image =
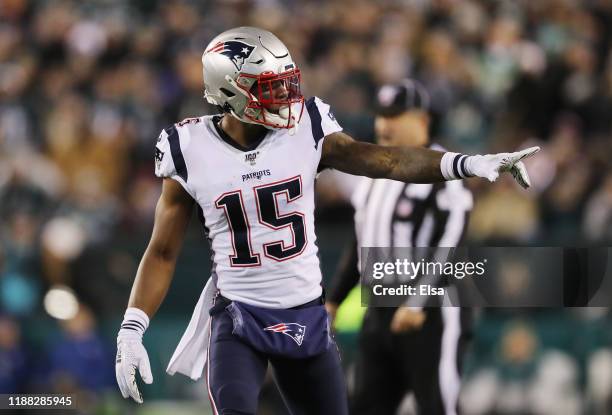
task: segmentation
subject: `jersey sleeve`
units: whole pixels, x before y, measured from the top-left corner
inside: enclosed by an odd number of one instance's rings
[[[179,136],[176,124],[161,131],[156,143],[155,154],[155,176],[162,178],[172,178],[181,184],[190,195],[192,194],[188,185],[188,174]]]
[[[322,142],[326,136],[343,130],[331,110],[330,106],[317,97],[312,97],[306,101],[306,108],[309,115],[311,125],[312,135],[315,143],[314,147],[317,151],[318,157],[317,163],[319,163],[322,153]],[[325,167],[325,166],[318,165],[317,172],[320,173]]]
[[[330,106],[319,98],[314,96],[314,103],[320,115],[321,121],[321,127],[323,131],[323,135],[324,137],[333,133],[338,132],[343,130],[343,129],[338,122],[333,113]]]
[[[323,138],[333,133],[338,132],[343,130],[331,110],[330,106],[317,97],[312,97],[306,101],[306,106],[310,119],[313,137],[317,146]]]

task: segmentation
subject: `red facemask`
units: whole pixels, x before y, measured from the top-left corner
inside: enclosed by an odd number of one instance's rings
[[[292,128],[301,120],[304,104],[304,99],[300,89],[301,74],[298,68],[278,74],[264,73],[258,75],[240,74],[236,81],[241,88],[246,91],[249,99],[245,111],[245,117],[257,123],[275,128]],[[240,78],[247,78],[256,80],[248,91],[241,85],[250,85],[252,82]]]

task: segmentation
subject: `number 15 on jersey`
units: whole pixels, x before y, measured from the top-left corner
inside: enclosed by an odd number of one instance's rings
[[[263,244],[263,254],[267,257],[280,262],[298,256],[303,252],[307,244],[307,239],[305,227],[306,220],[304,214],[296,211],[283,213],[279,211],[278,198],[284,195],[288,204],[302,197],[302,183],[301,176],[296,176],[289,179],[254,187],[253,189],[259,223],[274,230],[289,228],[292,236],[292,242],[288,247],[283,240],[270,241]],[[237,190],[224,193],[215,201],[216,208],[223,209],[231,231],[231,238],[234,252],[230,257],[230,263],[232,267],[252,267],[261,265],[260,253],[255,252],[252,248],[250,226],[246,211],[242,190]]]

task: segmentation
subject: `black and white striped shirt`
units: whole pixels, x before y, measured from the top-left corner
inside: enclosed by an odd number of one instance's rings
[[[454,247],[458,245],[465,231],[473,204],[472,193],[458,180],[432,184],[414,184],[385,179],[377,179],[363,178],[353,194],[352,203],[355,210],[355,230],[356,240],[350,255],[345,255],[340,270],[332,282],[328,297],[332,301],[339,303],[356,283],[359,275],[359,247]],[[444,150],[436,145],[431,149]]]

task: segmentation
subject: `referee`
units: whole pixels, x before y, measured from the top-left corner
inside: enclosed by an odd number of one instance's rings
[[[353,415],[395,414],[407,392],[414,392],[419,414],[456,414],[459,389],[459,361],[466,337],[467,317],[461,309],[454,307],[427,307],[428,303],[422,304],[409,301],[423,301],[423,297],[414,297],[399,308],[385,307],[369,307],[365,315],[362,330],[359,337],[359,349],[356,364],[355,386],[350,411]],[[355,211],[355,242],[345,254],[328,293],[327,309],[333,318],[339,305],[359,280],[358,262],[358,247],[454,247],[461,241],[472,205],[472,193],[463,186],[462,181],[452,181],[436,184],[408,184],[392,180],[363,178],[353,194],[352,201]],[[443,148],[429,143],[429,97],[424,87],[416,81],[407,79],[398,84],[382,86],[377,95],[376,139],[380,145]]]

